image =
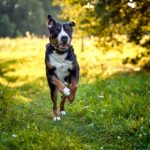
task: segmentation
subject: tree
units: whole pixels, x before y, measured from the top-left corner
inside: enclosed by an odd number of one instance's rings
[[[0,24],[1,22],[0,36],[6,37],[7,36],[16,37],[14,36],[25,35],[27,30],[28,31],[31,33],[34,33],[38,35],[42,35],[47,33],[46,24],[47,18],[48,13],[57,14],[57,11],[59,11],[59,7],[53,7],[52,9],[51,0],[42,0],[44,1],[36,0],[32,0],[28,1],[22,0],[0,0]]]
[[[64,0],[66,1],[54,0],[55,4],[59,4],[61,7],[63,11],[62,17],[66,19],[70,18],[71,19],[75,20],[78,24],[78,28],[80,29],[88,35],[93,35],[98,37],[105,36],[113,37],[114,34],[126,34],[128,37],[129,41],[133,41],[137,44],[140,44],[140,41],[144,35],[148,35],[150,33],[149,10],[150,2],[146,0],[141,1],[137,0],[83,0],[79,1],[75,0]]]
[[[1,28],[0,26],[0,32],[1,36],[6,37],[8,35],[13,36],[13,35],[15,31],[15,24],[11,22],[8,16],[9,15],[4,15],[0,16],[0,24]]]

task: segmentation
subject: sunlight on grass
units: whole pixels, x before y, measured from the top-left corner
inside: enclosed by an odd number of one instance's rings
[[[18,86],[24,84],[25,82],[29,82],[34,80],[37,78],[45,75],[44,57],[45,51],[45,45],[47,41],[45,38],[44,40],[37,38],[31,38],[33,39],[24,38],[20,39],[20,38],[15,39],[11,39],[7,38],[6,40],[2,39],[0,40],[1,54],[0,58],[2,76],[6,77],[2,79],[2,77],[1,76],[1,81],[5,79],[5,83],[6,85],[6,81],[10,86]],[[16,82],[9,82],[9,78],[15,77],[16,75]]]
[[[19,99],[17,100],[20,101],[24,103],[28,103],[32,101],[32,100],[27,97],[25,97],[21,95],[17,94],[16,96],[15,94],[15,99]]]
[[[17,86],[24,84],[25,82],[29,82],[39,77],[45,76],[45,68],[44,64],[45,46],[48,42],[48,39],[46,38],[41,39],[36,37],[29,38],[22,38],[10,39],[11,38],[0,39],[0,45],[1,57],[0,55],[1,70],[5,78],[2,77],[0,78],[1,82],[9,84],[11,86]],[[81,52],[81,39],[76,40],[76,37],[73,41],[74,48],[80,65],[81,77],[84,80],[91,82],[97,78],[106,77],[116,72],[127,70],[126,71],[134,70],[137,68],[127,64],[126,66],[122,64],[122,59],[128,56],[134,56],[136,51],[143,51],[144,48],[139,47],[132,44],[126,43],[125,45],[119,46],[119,50],[115,51],[118,47],[113,48],[107,52],[107,46],[106,48],[106,52],[101,51],[101,48],[97,47],[94,41],[94,38],[86,38],[84,41],[84,52]],[[16,82],[9,82],[11,77],[16,77]]]

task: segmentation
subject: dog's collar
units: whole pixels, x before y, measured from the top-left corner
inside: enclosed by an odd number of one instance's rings
[[[61,55],[67,53],[69,48],[70,48],[70,46],[65,50],[62,51],[62,50],[58,48],[53,45],[52,45],[54,49],[56,52],[57,53]]]
[[[59,55],[67,53],[68,51],[68,49],[64,50],[66,51],[62,51],[59,49],[55,48],[56,53],[61,54]]]

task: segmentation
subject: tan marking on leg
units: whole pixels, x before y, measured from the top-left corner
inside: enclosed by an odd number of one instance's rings
[[[59,80],[55,77],[53,76],[52,80],[53,84],[57,87],[60,92],[63,93],[63,91],[65,87],[65,85]]]
[[[57,96],[58,92],[57,89],[56,89],[53,94],[52,100],[53,102],[53,113],[54,117],[55,117],[59,116],[57,104]]]
[[[74,79],[70,85],[69,84],[70,92],[71,94],[67,97],[70,102],[74,102],[73,101],[75,98],[76,93],[78,86],[78,85],[75,81]]]
[[[60,111],[64,111],[66,109],[64,107],[66,99],[66,96],[62,96],[62,97],[60,105]]]

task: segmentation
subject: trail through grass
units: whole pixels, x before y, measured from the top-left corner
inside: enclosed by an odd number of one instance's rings
[[[55,123],[52,119],[52,104],[50,100],[48,87],[45,75],[44,58],[44,45],[46,44],[46,40],[36,39],[14,39],[14,41],[9,41],[9,38],[4,40],[1,44],[0,69],[0,149],[5,150],[9,149],[16,150],[24,149],[43,150],[77,150],[81,149],[82,150],[117,149],[121,150],[132,149],[150,149],[149,140],[150,142],[150,74],[146,72],[128,72],[133,67],[126,68],[120,64],[121,59],[113,59],[114,62],[107,64],[108,53],[106,57],[95,51],[98,55],[96,55],[97,61],[93,61],[93,68],[97,65],[95,72],[93,70],[93,76],[102,62],[99,61],[102,56],[106,63],[103,64],[108,69],[102,70],[108,72],[110,67],[114,71],[118,64],[123,72],[117,72],[117,70],[107,76],[99,73],[94,75],[97,79],[91,76],[91,72],[87,70],[84,66],[88,65],[87,59],[85,53],[89,58],[90,50],[81,55],[77,52],[81,66],[81,77],[75,102],[70,106],[66,104],[67,116],[63,117],[61,121]]]

